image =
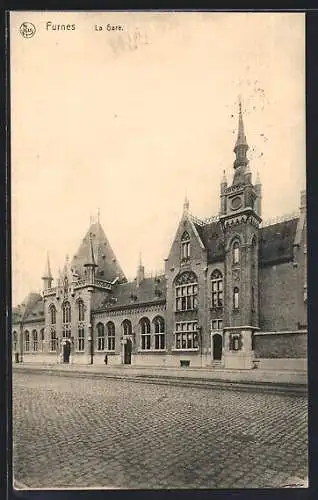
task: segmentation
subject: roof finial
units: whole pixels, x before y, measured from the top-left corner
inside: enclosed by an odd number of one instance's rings
[[[142,267],[142,254],[140,250],[139,255],[139,267]]]
[[[100,222],[100,210],[98,207],[97,214],[97,221],[99,225]]]
[[[227,183],[226,175],[226,171],[224,169],[223,172],[222,183],[225,184]]]
[[[47,257],[45,269],[44,274],[42,278],[43,279],[52,279],[51,267],[50,266],[49,254],[47,251]]]
[[[185,196],[184,204],[183,206],[184,212],[186,215],[189,211],[189,201],[187,197],[188,196]]]
[[[95,262],[94,254],[92,237],[92,233],[90,231],[89,238],[89,254],[87,262],[83,265],[86,266],[97,267],[97,265]]]
[[[257,185],[261,184],[259,171],[257,171],[256,179],[255,184]]]

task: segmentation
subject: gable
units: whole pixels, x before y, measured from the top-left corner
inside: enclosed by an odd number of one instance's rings
[[[180,222],[170,249],[168,260],[172,263],[176,264],[180,263],[181,257],[181,247],[182,239],[186,234],[189,236],[190,246],[190,259],[194,258],[195,259],[202,260],[203,256],[202,252],[204,252],[205,248],[197,229],[195,223],[191,220],[191,216],[184,215]]]

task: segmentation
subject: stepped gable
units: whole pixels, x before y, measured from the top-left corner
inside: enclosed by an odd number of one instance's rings
[[[144,278],[138,286],[136,280],[120,284],[114,286],[112,294],[107,297],[100,295],[97,303],[96,299],[94,310],[114,309],[118,309],[133,305],[157,303],[158,302],[165,301],[166,297],[166,280],[164,275],[154,277]]]
[[[210,263],[223,260],[225,256],[224,251],[224,241],[222,229],[220,223],[216,221],[210,223],[202,225],[195,223],[194,224],[203,244],[207,251],[207,257],[208,263]]]
[[[118,277],[121,282],[125,282],[127,281],[123,271],[108,241],[100,222],[93,222],[82,241],[80,246],[77,252],[72,259],[71,266],[72,270],[78,274],[79,278],[84,278],[85,274],[85,269],[84,265],[88,262],[90,255],[90,236],[91,234],[95,263],[97,264],[96,273],[96,278],[112,282]]]
[[[21,304],[13,309],[13,318],[12,316],[13,323],[18,322],[22,318],[23,321],[35,319],[44,319],[44,305],[41,294],[33,292],[31,292]]]
[[[293,260],[293,248],[298,222],[298,218],[294,218],[289,220],[284,221],[261,228],[260,233],[260,250],[259,257],[261,266]]]

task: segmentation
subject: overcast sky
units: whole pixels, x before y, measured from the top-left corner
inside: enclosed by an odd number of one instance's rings
[[[215,215],[219,210],[219,187],[224,169],[230,182],[233,174],[234,146],[237,129],[238,95],[242,96],[245,127],[253,176],[259,171],[263,187],[263,215],[264,219],[298,210],[300,190],[305,186],[305,50],[304,14],[268,13],[32,13],[11,12],[12,237],[13,303],[21,302],[29,291],[40,291],[47,250],[50,255],[53,274],[64,264],[66,254],[72,257],[89,227],[90,219],[100,208],[100,220],[112,247],[127,277],[133,279],[141,252],[146,271],[162,269],[181,216],[184,197],[189,196],[191,213],[200,217]],[[26,20],[37,26],[35,35],[28,39],[21,36],[18,28]],[[77,29],[70,31],[46,30],[46,21],[56,24],[75,24]],[[124,31],[95,31],[95,25],[122,24]]]

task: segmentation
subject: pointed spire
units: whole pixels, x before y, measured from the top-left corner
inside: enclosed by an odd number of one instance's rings
[[[223,170],[223,175],[221,183],[222,181],[222,184],[227,184],[226,172],[227,171]]]
[[[185,198],[183,207],[183,210],[185,214],[189,213],[189,201],[186,195]]]
[[[236,153],[236,158],[234,164],[234,168],[245,166],[248,164],[248,160],[246,156],[247,151],[249,148],[247,143],[245,134],[244,127],[242,112],[242,107],[241,98],[239,98],[239,112],[238,129],[238,133],[236,143],[234,149],[235,155]]]
[[[139,264],[137,270],[137,275],[136,280],[137,288],[144,279],[145,277],[144,265],[143,267],[141,253],[140,251],[139,256]]]
[[[239,146],[244,146],[248,147],[245,134],[244,127],[242,112],[242,107],[241,98],[239,98],[239,112],[238,129],[238,133],[236,142],[234,150]]]
[[[84,266],[89,267],[97,267],[97,265],[95,261],[94,254],[92,238],[92,233],[90,233],[89,249],[89,253],[87,261],[84,265]]]
[[[49,253],[47,253],[47,258],[44,272],[42,278],[43,279],[53,279],[52,276],[51,270],[49,257]]]

